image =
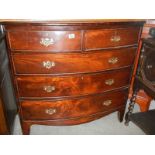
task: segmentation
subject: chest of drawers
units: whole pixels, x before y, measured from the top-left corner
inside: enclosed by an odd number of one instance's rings
[[[34,21],[3,22],[4,27],[6,34],[6,39],[8,47],[8,53],[10,60],[10,66],[12,73],[12,77],[16,94],[23,134],[29,134],[30,126],[34,124],[51,125],[74,125],[91,121],[99,118],[115,111],[119,111],[119,118],[122,122],[126,103],[128,96],[128,89],[130,85],[130,80],[132,76],[132,71],[137,53],[137,47],[143,21],[109,21],[103,20],[93,21],[55,21],[44,22]]]

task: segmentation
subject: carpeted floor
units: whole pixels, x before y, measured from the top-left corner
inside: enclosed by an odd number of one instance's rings
[[[31,128],[31,135],[144,135],[145,133],[139,128],[134,124],[131,121],[129,125],[130,126],[125,126],[123,121],[121,124],[118,120],[117,116],[117,112],[116,112],[102,118],[95,121],[79,125],[71,126],[49,126],[37,125],[33,125]],[[22,133],[19,121],[19,117],[17,116],[15,121],[14,135],[19,135]],[[139,111],[139,107],[137,106],[135,106],[134,112]]]

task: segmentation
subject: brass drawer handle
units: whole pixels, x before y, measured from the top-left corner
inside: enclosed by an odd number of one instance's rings
[[[111,64],[116,64],[118,62],[118,58],[117,57],[113,57],[111,58],[107,61]]]
[[[51,61],[43,61],[43,67],[47,68],[48,69],[49,69],[55,66],[56,65],[55,62]]]
[[[51,115],[55,114],[57,111],[57,110],[53,108],[48,108],[50,109],[46,109],[45,112],[46,114]]]
[[[114,84],[115,80],[114,82],[114,79],[107,79],[109,80],[105,80],[105,84],[110,86]]]
[[[112,100],[107,100],[103,102],[104,107],[105,106],[108,106],[112,104]]]
[[[41,38],[40,43],[42,45],[46,47],[50,46],[48,45],[53,45],[55,42],[53,38]]]
[[[112,42],[119,42],[121,39],[121,37],[116,35],[117,36],[112,36],[111,39]]]
[[[48,93],[55,91],[55,86],[44,86],[43,90],[47,92]]]

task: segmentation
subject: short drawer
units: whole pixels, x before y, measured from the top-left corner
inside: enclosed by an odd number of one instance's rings
[[[124,68],[119,70],[104,72],[106,73],[87,74],[71,76],[18,76],[17,79],[19,95],[21,97],[57,97],[76,96],[91,94],[96,93],[101,93],[105,91],[111,90],[125,86],[129,84],[131,69],[131,67],[127,67],[129,68]]]
[[[13,59],[14,63],[15,73],[20,74],[56,74],[75,73],[96,72],[106,70],[114,69],[126,66],[132,65],[134,61],[136,50],[136,48],[122,48],[124,49],[105,51],[101,52],[101,51],[92,52],[84,53],[69,53],[61,54],[63,53],[53,54],[32,54],[34,53],[28,54],[19,54],[17,53],[13,55]]]
[[[67,99],[63,100],[58,100],[40,101],[38,100],[34,101],[26,100],[21,102],[21,107],[23,118],[23,119],[28,120],[40,120],[53,119],[70,118],[81,117],[90,115],[109,110],[116,109],[120,106],[121,106],[125,105],[127,98],[127,90],[122,90],[118,91],[96,95],[78,98]]]
[[[11,49],[14,50],[29,50],[46,51],[56,51],[54,52],[61,51],[76,51],[81,50],[81,31],[10,31],[9,33],[8,31],[8,36]]]
[[[139,27],[128,27],[130,28],[115,29],[111,29],[93,30],[88,30],[85,32],[84,39],[85,48],[86,50],[97,49],[108,48],[120,46],[126,46],[130,45],[137,44],[138,41],[139,31],[140,30]]]

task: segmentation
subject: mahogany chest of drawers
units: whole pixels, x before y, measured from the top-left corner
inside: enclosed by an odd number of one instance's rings
[[[137,54],[137,47],[142,27],[144,22],[140,21],[106,21],[102,20],[94,21],[51,21],[47,22],[31,21],[5,22],[3,24],[6,34],[6,39],[8,47],[8,53],[10,61],[10,66],[12,73],[12,78],[14,85],[23,133],[24,134],[29,134],[30,126],[34,124],[51,125],[74,125],[91,121],[99,118],[115,111],[119,111],[119,118],[122,122],[126,103],[128,96],[128,91],[135,59]]]

